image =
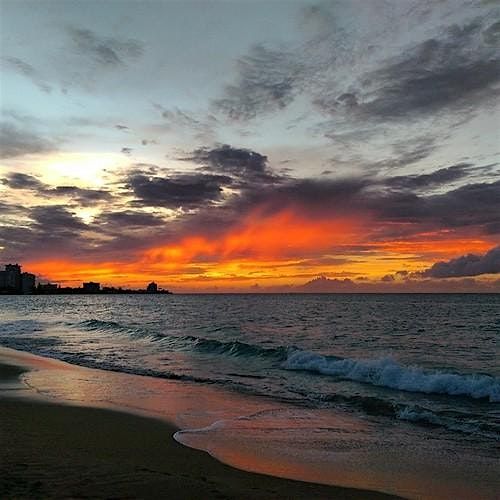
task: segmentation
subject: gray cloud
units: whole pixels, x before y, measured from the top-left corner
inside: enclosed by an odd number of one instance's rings
[[[110,201],[115,197],[107,190],[102,190],[81,188],[74,186],[57,186],[53,188],[48,187],[38,192],[42,195],[50,197],[57,196],[69,196],[77,204],[83,206],[92,206],[99,202]]]
[[[411,165],[430,156],[438,147],[438,138],[435,133],[433,136],[428,134],[412,138],[406,138],[393,144],[392,147],[394,154],[392,158],[377,162],[376,166],[382,166],[390,169],[403,167]]]
[[[209,141],[213,139],[214,133],[214,129],[218,123],[217,118],[212,114],[201,113],[197,114],[191,111],[181,109],[177,107],[169,109],[157,103],[153,103],[153,107],[159,112],[163,122],[158,125],[154,125],[152,128],[162,132],[169,131],[180,131],[191,133],[196,140]]]
[[[127,182],[128,187],[132,189],[137,198],[135,204],[146,206],[158,206],[172,208],[199,208],[204,207],[222,199],[222,187],[231,184],[231,179],[226,176],[197,173],[191,174],[177,174],[167,177],[151,176],[138,172],[134,172],[129,175]]]
[[[102,66],[112,67],[115,66],[124,66],[131,59],[139,57],[143,54],[143,44],[137,40],[131,39],[119,39],[108,37],[102,37],[88,29],[73,27],[69,27],[68,32],[74,47],[78,53],[89,58],[94,62]]]
[[[213,172],[230,175],[246,184],[256,182],[264,183],[277,182],[283,179],[283,177],[276,175],[268,165],[268,157],[248,149],[236,148],[226,144],[224,145],[219,145],[213,148],[199,148],[195,150],[185,159],[203,165],[203,169]],[[238,187],[244,187],[238,181]]]
[[[472,227],[483,230],[499,220],[497,215],[500,211],[500,181],[492,183],[479,183],[466,185],[440,194],[431,195],[417,194],[408,190],[398,191],[383,194],[376,192],[366,199],[367,206],[376,213],[379,220],[384,221],[418,224],[436,228],[457,228]]]
[[[398,176],[396,176],[387,179],[386,184],[391,187],[403,190],[419,190],[426,189],[456,181],[465,177],[469,174],[469,170],[472,165],[465,163],[439,169],[429,174]]]
[[[455,293],[468,292],[487,292],[498,293],[500,290],[500,280],[489,282],[485,282],[477,281],[472,278],[465,278],[458,280],[443,282],[438,282],[433,279],[396,280],[390,278],[391,274],[386,277],[378,283],[365,283],[362,278],[357,277],[355,282],[348,278],[343,279],[333,278],[329,278],[322,276],[313,279],[302,285],[294,287],[289,291],[319,293],[442,293],[457,292]]]
[[[17,205],[6,203],[2,201],[0,201],[0,212],[2,215],[13,214],[19,215],[24,213],[27,209],[26,208],[19,205]]]
[[[52,205],[50,206],[41,206],[33,208],[31,211],[30,217],[37,223],[44,232],[54,232],[60,234],[73,234],[75,230],[87,229],[87,225],[64,207],[59,205]]]
[[[223,98],[214,101],[215,108],[233,120],[246,120],[254,118],[260,114],[282,109],[292,102],[299,89],[303,71],[303,63],[293,54],[259,45],[252,48],[249,54],[239,59],[237,65],[237,80],[235,84],[226,86]]]
[[[38,206],[27,209],[25,214],[28,220],[17,226],[0,225],[0,241],[6,248],[10,255],[16,259],[23,259],[29,256],[41,258],[57,255],[69,255],[76,256],[84,254],[93,244],[92,239],[83,237],[81,233],[90,228],[63,205],[52,205],[50,206]]]
[[[155,107],[161,111],[161,117],[168,122],[173,126],[178,126],[196,129],[198,130],[205,127],[202,121],[196,118],[192,114],[178,108],[170,109],[165,108],[160,105],[156,104]]]
[[[138,212],[137,211],[125,210],[126,211],[114,212],[106,212],[99,215],[95,222],[98,224],[103,224],[111,226],[121,231],[125,228],[138,227],[145,227],[160,226],[166,223],[163,218],[150,213]]]
[[[401,79],[397,82],[388,82],[385,88],[381,91],[376,99],[363,105],[361,110],[362,115],[373,116],[390,119],[404,119],[413,113],[431,113],[436,112],[449,105],[462,101],[463,106],[470,107],[472,102],[466,102],[465,99],[475,93],[479,95],[472,96],[476,102],[482,98],[480,91],[497,82],[500,78],[500,61],[490,60],[492,61],[476,61],[462,66],[447,68],[433,74],[409,76]]]
[[[378,120],[399,120],[417,116],[437,113],[447,108],[469,112],[473,112],[475,106],[489,99],[494,91],[493,86],[500,81],[500,59],[496,50],[481,42],[482,23],[476,20],[462,27],[450,26],[440,38],[432,38],[420,43],[375,71],[365,74],[359,82],[360,87],[358,92],[350,95],[346,102],[341,102],[341,96],[334,101],[323,100],[317,103],[332,113],[347,102],[349,111],[361,119],[372,118]]]
[[[29,190],[40,196],[52,198],[55,197],[69,197],[75,202],[80,205],[85,206],[91,205],[103,201],[110,201],[114,198],[108,190],[101,190],[81,188],[74,186],[60,186],[52,187],[42,182],[34,176],[27,174],[16,172],[11,172],[6,174],[6,178],[0,179],[0,182],[12,189],[22,189]]]
[[[460,125],[486,105],[493,105],[499,94],[500,60],[494,41],[498,31],[497,23],[492,23],[491,9],[485,6],[475,9],[470,5],[456,25],[450,24],[451,15],[440,17],[440,9],[430,6],[398,5],[390,9],[383,5],[383,21],[378,17],[375,24],[398,18],[391,10],[407,14],[413,27],[424,22],[430,27],[428,38],[417,42],[400,33],[393,38],[375,27],[371,38],[359,32],[348,32],[337,23],[336,16],[354,12],[350,6],[322,3],[304,8],[302,19],[306,26],[305,41],[288,51],[275,46],[256,46],[238,60],[236,79],[224,90],[224,95],[213,103],[216,110],[233,120],[248,120],[284,109],[299,96],[309,99],[320,113],[329,119],[310,127],[310,131],[330,138],[348,154],[345,165],[369,166],[371,170],[403,167],[420,162],[435,153],[449,136],[450,127]],[[387,137],[394,138],[394,155],[380,161],[364,157],[363,145],[375,138],[384,139],[383,145],[389,144]],[[432,136],[428,134],[419,142],[411,139],[425,127],[433,130]],[[392,41],[396,44],[405,43],[398,54],[384,59],[384,54],[395,53],[393,46],[384,46]],[[438,18],[443,23],[440,27],[436,22]],[[451,13],[451,5],[444,7]],[[368,6],[360,18],[368,13]]]
[[[486,44],[498,47],[500,43],[500,20],[491,25],[485,30],[484,30],[482,34],[484,41]]]
[[[2,58],[7,67],[13,70],[29,79],[33,83],[41,90],[46,93],[50,93],[52,91],[52,87],[46,83],[42,76],[39,73],[32,65],[16,57],[11,57],[7,56]]]
[[[483,255],[479,255],[469,254],[446,262],[442,261],[436,263],[431,267],[422,273],[423,277],[441,278],[474,276],[485,274],[495,274],[500,273],[500,245],[493,248]]]
[[[57,149],[54,143],[49,140],[39,136],[32,132],[26,130],[22,130],[9,123],[2,123],[0,126],[0,158],[10,158],[30,154],[45,153],[53,151]]]
[[[223,206],[210,207],[185,222],[186,231],[194,230],[199,233],[209,233],[238,222],[243,217],[257,208],[263,213],[271,214],[289,208],[310,217],[370,216],[373,221],[369,237],[378,240],[409,235],[424,231],[467,228],[482,234],[495,234],[500,228],[497,215],[500,211],[500,182],[470,184],[435,194],[429,194],[426,189],[439,186],[443,187],[453,179],[460,179],[470,166],[464,164],[450,167],[428,174],[378,178],[360,176],[341,179],[337,178],[301,179],[289,177],[280,179],[278,183],[263,183],[247,184],[236,194],[225,200]]]
[[[500,181],[474,183],[432,194],[428,191],[437,186],[442,190],[448,183],[461,179],[479,167],[465,163],[439,169],[429,174],[386,177],[356,176],[345,178],[295,178],[289,175],[279,175],[271,168],[265,155],[246,149],[221,145],[211,148],[199,148],[191,153],[188,159],[201,165],[197,171],[189,173],[172,172],[167,175],[156,165],[138,164],[127,174],[121,189],[122,195],[133,194],[136,198],[124,205],[107,206],[105,212],[95,218],[89,226],[68,210],[76,204],[93,206],[102,202],[120,202],[119,197],[104,190],[83,189],[72,186],[48,186],[32,175],[11,172],[1,181],[11,189],[28,189],[40,196],[71,198],[67,206],[37,207],[29,211],[31,237],[22,231],[22,237],[36,246],[50,232],[50,239],[55,249],[58,238],[72,240],[64,242],[64,249],[77,253],[99,251],[112,255],[124,242],[124,234],[135,233],[134,248],[142,248],[161,237],[163,242],[176,240],[190,234],[199,234],[217,238],[257,209],[263,217],[289,209],[308,218],[367,217],[372,221],[366,235],[367,241],[384,241],[391,238],[444,229],[455,231],[466,228],[470,234],[494,234],[500,230],[497,215],[500,211]],[[160,215],[143,212],[140,207],[160,207],[178,210],[176,218],[167,222]],[[86,240],[79,235],[90,230],[97,240]],[[11,238],[17,237],[14,228],[9,228]],[[223,194],[226,187],[231,189],[231,195]],[[17,243],[26,251],[23,240]],[[371,251],[366,247],[355,251]]]
[[[13,189],[19,189],[40,190],[45,188],[45,184],[40,181],[35,177],[31,175],[17,172],[12,172],[7,174],[7,177],[0,180],[3,184]]]

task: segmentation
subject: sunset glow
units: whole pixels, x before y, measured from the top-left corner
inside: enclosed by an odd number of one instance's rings
[[[335,2],[276,2],[268,5],[265,26],[261,26],[260,6],[251,2],[208,2],[200,18],[190,2],[156,2],[149,11],[138,2],[120,2],[121,21],[117,24],[114,2],[96,3],[91,10],[70,0],[60,9],[46,9],[43,2],[31,2],[28,20],[21,5],[5,0],[5,14],[10,20],[2,34],[2,107],[0,173],[0,264],[19,262],[40,281],[75,286],[90,280],[106,286],[141,287],[152,281],[177,292],[432,291],[499,291],[500,163],[498,148],[498,28],[494,21],[498,7],[488,2],[438,2],[427,9],[419,3]],[[43,30],[52,25],[46,46],[32,43],[23,33]],[[248,30],[242,30],[235,19],[248,18]],[[224,41],[213,34],[224,25]],[[161,30],[147,28],[163,19]],[[408,19],[408,25],[395,24],[393,19]],[[87,12],[99,12],[90,23]]]

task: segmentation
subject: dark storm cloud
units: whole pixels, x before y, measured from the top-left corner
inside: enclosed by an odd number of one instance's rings
[[[226,176],[196,173],[192,174],[178,174],[167,177],[154,177],[135,172],[128,177],[127,184],[133,191],[137,198],[134,204],[145,206],[158,206],[172,208],[202,208],[222,199],[222,187],[231,185],[231,179]]]
[[[5,56],[2,59],[6,66],[10,69],[26,77],[33,83],[41,90],[46,93],[50,93],[52,91],[52,87],[46,83],[42,77],[36,69],[32,65],[21,59],[14,57]]]
[[[425,231],[466,228],[485,234],[495,234],[499,227],[497,215],[500,211],[500,182],[480,182],[449,188],[449,184],[462,181],[478,170],[490,168],[462,163],[421,175],[379,176],[366,175],[341,178],[295,178],[289,175],[279,175],[270,166],[265,155],[251,150],[224,145],[209,148],[197,148],[184,159],[197,163],[201,167],[196,173],[162,176],[159,167],[145,169],[139,166],[128,174],[127,186],[135,195],[134,205],[141,206],[195,209],[204,208],[194,213],[184,213],[176,223],[180,234],[218,234],[257,210],[263,216],[289,209],[308,217],[367,216],[374,220],[371,235],[378,240]],[[223,187],[231,188],[230,194],[223,195]]]
[[[300,215],[313,218],[320,218],[335,217],[345,215],[350,216],[367,210],[363,199],[362,192],[369,183],[364,179],[319,180],[313,179],[300,179],[284,178],[278,183],[245,184],[239,191],[239,195],[234,193],[225,200],[223,204],[215,206],[209,206],[195,214],[179,220],[179,232],[183,234],[204,234],[214,238],[218,237],[226,232],[230,227],[239,225],[248,215],[255,213],[264,218],[289,209]]]
[[[465,177],[469,174],[469,170],[472,165],[470,164],[460,164],[444,168],[443,168],[429,174],[397,176],[387,179],[386,184],[392,188],[403,190],[419,190],[426,189],[456,181]]]
[[[491,183],[480,183],[465,185],[442,194],[432,195],[419,195],[406,190],[402,191],[395,191],[385,194],[375,193],[364,202],[376,213],[380,221],[384,221],[420,224],[428,224],[437,228],[475,227],[484,231],[498,220],[498,213],[500,213],[500,181]]]
[[[32,132],[26,130],[22,130],[11,124],[3,122],[0,126],[0,158],[10,158],[30,154],[45,153],[56,150],[55,144],[49,140],[39,136]]]
[[[14,258],[26,258],[26,256],[41,258],[48,256],[70,254],[75,256],[86,252],[87,248],[92,247],[93,241],[89,238],[83,238],[82,233],[90,228],[63,205],[52,205],[50,206],[39,206],[26,209],[25,215],[29,219],[17,226],[0,225],[0,240]]]
[[[129,228],[132,227],[139,227],[143,226],[146,227],[159,226],[165,224],[165,220],[162,218],[153,214],[128,210],[120,212],[105,212],[98,217],[95,222],[98,224],[105,224],[121,230],[125,227]]]
[[[490,183],[479,183],[466,185],[440,195],[429,196],[426,201],[429,214],[440,218],[444,225],[450,227],[474,225],[484,225],[498,222],[498,215],[500,212],[500,181]]]
[[[225,88],[224,96],[214,102],[215,108],[233,120],[246,120],[254,118],[258,115],[282,109],[292,102],[298,91],[303,71],[303,63],[293,54],[259,45],[252,48],[248,54],[237,61],[237,79],[236,83]]]
[[[143,54],[143,44],[137,40],[131,39],[125,39],[121,40],[109,37],[102,37],[88,29],[73,27],[69,27],[68,32],[74,47],[78,53],[89,58],[94,62],[100,65],[109,67],[126,65],[129,59],[137,58]]]
[[[158,236],[162,226],[166,222],[159,216],[127,209],[122,211],[110,211],[102,213],[88,224],[78,217],[65,205],[38,206],[26,208],[0,203],[0,211],[4,216],[0,221],[0,245],[6,248],[4,254],[15,259],[49,258],[55,256],[88,257],[93,255],[102,259],[104,255],[115,259],[118,252],[120,255],[125,247],[129,251],[147,248]],[[15,220],[9,221],[8,215],[18,216]]]
[[[370,184],[370,180],[363,178],[356,178],[337,179],[293,179],[271,190],[267,194],[271,206],[288,205],[295,205],[300,206],[302,210],[310,213],[319,212],[327,212],[332,211],[336,213],[356,212],[361,206],[362,194]]]
[[[372,236],[376,239],[412,234],[419,231],[446,229],[470,228],[485,234],[493,234],[499,229],[498,218],[500,211],[500,182],[468,184],[431,195],[428,190],[446,188],[448,184],[461,180],[479,167],[464,163],[440,169],[428,174],[387,177],[357,176],[345,178],[308,178],[276,177],[276,182],[239,183],[237,175],[245,174],[248,169],[261,173],[268,168],[263,155],[233,148],[198,149],[191,157],[213,171],[230,175],[233,180],[231,187],[238,190],[213,209],[208,204],[205,211],[182,221],[186,230],[204,233],[235,224],[257,208],[263,216],[289,208],[308,217],[368,216],[373,219]],[[139,176],[139,184],[145,183],[147,204],[162,206],[168,190],[162,189],[164,181],[171,190],[170,181],[156,179],[152,181],[146,176]],[[198,200],[213,199],[214,192],[211,188],[207,194],[204,189],[200,195],[196,188],[193,192],[193,204]],[[180,202],[173,196],[172,206]],[[188,193],[183,191],[183,196],[189,198]],[[271,179],[275,174],[270,170]]]
[[[244,181],[253,182],[272,182],[280,179],[268,166],[268,157],[247,149],[235,148],[227,144],[225,145],[220,145],[214,148],[199,148],[195,150],[185,159],[203,165],[206,170],[219,173],[231,175]]]
[[[446,262],[442,261],[436,263],[421,274],[425,277],[440,278],[459,277],[474,276],[485,274],[493,274],[500,273],[500,245],[493,248],[483,255],[479,255],[469,254]]]
[[[84,222],[69,211],[64,206],[54,205],[49,206],[44,206],[36,207],[31,210],[30,217],[39,225],[40,229],[46,232],[53,231],[57,233],[61,232],[65,234],[73,233],[76,230],[82,230],[87,228],[87,226]]]
[[[424,185],[428,187],[444,185],[451,179],[460,178],[467,167],[458,165],[447,169],[441,169],[431,174],[416,176],[388,178],[382,180],[369,177],[355,177],[343,179],[289,179],[276,186],[261,187],[244,193],[232,202],[236,212],[250,210],[256,206],[262,206],[273,212],[288,207],[293,207],[300,212],[310,216],[331,217],[346,215],[369,215],[375,219],[373,231],[378,224],[384,232],[380,237],[389,235],[388,231],[411,231],[441,229],[469,228],[488,234],[493,234],[498,225],[498,213],[500,213],[500,182],[469,184],[437,194],[430,195],[425,192]],[[410,186],[417,187],[422,186],[422,191],[412,190]],[[387,191],[386,186],[392,187]],[[392,223],[398,223],[395,227]]]

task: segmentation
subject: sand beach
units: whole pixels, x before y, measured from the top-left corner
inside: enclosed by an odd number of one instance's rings
[[[108,409],[71,405],[63,401],[47,400],[22,383],[22,374],[29,370],[50,370],[55,362],[8,349],[0,349],[0,498],[270,498],[343,498],[348,499],[391,498],[381,493],[294,481],[241,471],[222,464],[206,453],[188,448],[177,443],[172,437],[177,429],[165,421]],[[66,364],[65,369],[71,370],[71,366]]]

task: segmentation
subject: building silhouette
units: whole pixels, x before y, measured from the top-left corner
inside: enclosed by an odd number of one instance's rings
[[[27,272],[23,272],[21,276],[21,290],[23,294],[32,294],[35,288],[35,275]]]
[[[5,265],[4,270],[0,272],[0,293],[29,294],[33,293],[35,286],[35,275],[27,272],[21,272],[21,265],[17,264],[9,264]]]
[[[0,272],[0,295],[13,294],[35,294],[39,295],[84,294],[171,294],[170,290],[163,290],[153,281],[147,285],[146,289],[126,289],[107,286],[102,288],[100,283],[90,281],[82,284],[82,287],[61,287],[60,285],[52,283],[41,283],[39,279],[36,285],[36,276],[28,272],[22,272],[21,265],[17,264],[6,264]]]
[[[50,293],[54,293],[58,291],[58,287],[59,288],[57,284],[49,283],[41,284],[43,283],[38,283],[38,285],[36,289],[36,292],[40,294]]]
[[[83,283],[83,291],[86,293],[96,293],[100,292],[100,283],[92,282],[85,282],[87,283]]]

